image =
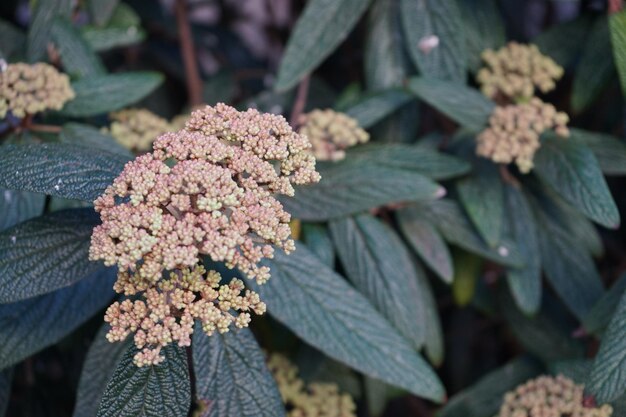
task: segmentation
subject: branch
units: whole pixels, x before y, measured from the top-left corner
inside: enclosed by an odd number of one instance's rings
[[[187,4],[186,0],[176,0],[175,5],[175,11],[180,45],[185,69],[187,89],[189,102],[192,107],[202,104],[202,81],[199,73],[193,38],[192,35],[188,15]]]
[[[305,107],[308,94],[309,84],[310,80],[310,76],[306,75],[300,82],[298,88],[296,98],[292,110],[290,118],[290,122],[291,126],[295,129],[298,123],[299,116],[301,115]]]

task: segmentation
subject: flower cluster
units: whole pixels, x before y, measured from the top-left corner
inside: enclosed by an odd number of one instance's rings
[[[560,66],[550,58],[542,54],[535,45],[524,45],[512,42],[497,51],[488,49],[483,52],[482,57],[487,66],[478,72],[477,79],[484,94],[492,98],[496,98],[500,94],[516,101],[528,99],[533,96],[536,88],[545,93],[553,89],[556,81],[562,77],[564,72]]]
[[[366,131],[359,127],[358,122],[344,113],[336,112],[330,109],[324,110],[315,110],[309,113],[301,115],[299,120],[300,126],[299,133],[307,136],[312,144],[315,157],[319,160],[326,160],[337,161],[345,158],[345,149],[369,141],[369,135]]]
[[[533,156],[540,146],[540,136],[545,130],[554,129],[559,136],[565,137],[569,136],[569,131],[566,125],[569,119],[566,113],[559,112],[550,104],[545,103],[537,98],[532,98],[528,103],[515,105],[501,106],[496,107],[489,120],[489,126],[477,136],[477,154],[490,159],[497,163],[507,164],[514,161],[522,173],[527,173],[533,168]]]
[[[338,386],[333,383],[321,383],[317,382],[306,384],[298,377],[298,369],[285,357],[279,354],[272,354],[268,360],[268,366],[276,381],[283,400],[288,410],[288,417],[356,417],[356,406],[350,395],[340,393]]]
[[[123,171],[93,204],[103,220],[93,231],[90,250],[90,260],[103,260],[106,265],[117,265],[120,271],[115,289],[128,295],[145,292],[144,297],[154,296],[156,301],[146,304],[150,318],[156,314],[157,336],[144,345],[136,340],[137,346],[144,350],[135,358],[138,365],[159,362],[158,349],[174,339],[183,345],[188,341],[183,335],[190,327],[179,331],[172,320],[182,327],[184,317],[200,318],[207,332],[226,331],[233,319],[225,315],[217,316],[209,304],[214,303],[213,290],[220,292],[217,310],[226,311],[232,309],[245,312],[234,320],[236,325],[245,326],[249,320],[248,309],[259,313],[265,309],[253,292],[238,299],[243,289],[237,282],[234,287],[214,287],[213,272],[206,276],[207,288],[189,291],[196,296],[179,303],[168,292],[169,288],[186,290],[183,278],[190,274],[197,280],[196,266],[204,255],[231,268],[236,268],[262,285],[269,277],[269,268],[258,265],[263,258],[272,258],[274,245],[288,252],[294,249],[289,226],[290,217],[274,194],[294,195],[293,185],[316,182],[320,178],[315,169],[315,159],[308,151],[311,145],[306,138],[294,132],[283,117],[261,113],[252,109],[242,112],[223,104],[194,111],[182,131],[163,134],[153,143],[153,152],[145,154],[128,163]],[[111,340],[117,340],[138,329],[131,312],[114,305],[108,315],[113,326]],[[162,287],[163,275],[169,271],[180,275],[179,281],[170,277],[166,289]],[[201,307],[195,307],[199,299],[204,300]],[[231,295],[223,295],[221,291],[232,291]],[[159,309],[165,313],[155,313],[153,308]]]
[[[70,85],[68,76],[59,72],[51,65],[44,63],[29,64],[21,63],[9,64],[4,71],[0,72],[0,118],[4,118],[9,110],[14,116],[21,118],[51,109],[60,110],[66,102],[73,99],[75,95]]]
[[[583,393],[584,387],[567,378],[560,375],[556,377],[542,376],[527,382],[504,396],[504,400],[497,417],[611,417],[613,408],[609,405],[599,407],[583,407]]]
[[[128,149],[138,152],[148,151],[151,149],[153,141],[159,136],[167,132],[175,130],[172,125],[162,118],[146,109],[128,109],[117,112],[111,113],[109,117],[113,121],[107,130],[119,143]]]

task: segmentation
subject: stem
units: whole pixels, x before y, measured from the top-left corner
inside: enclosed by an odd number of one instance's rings
[[[176,0],[175,5],[175,11],[180,44],[186,76],[186,80],[189,102],[192,107],[202,104],[202,81],[198,70],[196,54],[188,16],[187,4],[186,0]]]
[[[506,183],[510,184],[515,187],[518,188],[520,187],[520,184],[518,180],[511,174],[506,166],[507,165],[499,164],[499,168],[500,174],[502,178]]]
[[[33,124],[31,124],[28,129],[31,131],[35,132],[54,133],[59,133],[62,131],[62,127],[53,125]]]
[[[294,129],[298,123],[299,116],[301,115],[304,110],[306,103],[308,92],[310,80],[310,75],[306,75],[300,82],[298,88],[296,98],[292,110],[290,118],[290,124]]]

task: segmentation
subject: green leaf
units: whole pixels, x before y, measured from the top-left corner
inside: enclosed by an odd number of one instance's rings
[[[99,58],[90,47],[81,34],[72,24],[69,20],[57,18],[52,26],[51,33],[52,40],[59,52],[62,64],[66,73],[76,77],[95,76],[104,74],[106,71],[102,63]]]
[[[626,145],[623,140],[612,136],[600,133],[586,131],[578,129],[570,129],[570,136],[569,140],[582,143],[588,147],[592,151],[598,162],[603,173],[607,175],[626,175]]]
[[[132,338],[129,338],[123,342],[110,343],[106,338],[106,334],[111,327],[107,323],[101,326],[90,347],[81,372],[77,393],[76,403],[72,417],[91,417],[96,415],[101,400],[109,380],[118,366],[122,358],[132,343]]]
[[[537,226],[530,205],[522,191],[514,186],[506,186],[505,191],[507,205],[508,223],[512,237],[517,244],[521,255],[524,261],[524,266],[517,268],[513,267],[507,269],[507,282],[517,306],[526,314],[532,315],[538,311],[541,303],[541,255],[539,251],[539,244],[537,234]]]
[[[541,369],[535,362],[525,358],[518,358],[484,376],[470,387],[454,395],[438,415],[438,417],[485,417],[497,414],[506,393],[540,373]]]
[[[495,106],[493,102],[476,90],[463,85],[445,81],[421,77],[414,77],[409,80],[408,88],[411,92],[462,126],[477,132],[482,130],[487,124],[490,116]]]
[[[6,190],[0,190],[0,231],[5,230],[21,222],[40,215],[43,211],[45,203],[45,195],[32,193],[24,191]],[[0,147],[0,152],[3,150]]]
[[[108,22],[119,3],[119,0],[87,0],[87,6],[91,20],[98,25],[103,25]]]
[[[443,363],[445,351],[443,331],[438,310],[437,302],[434,295],[425,272],[419,263],[415,260],[415,267],[417,272],[418,284],[424,305],[423,309],[426,315],[425,324],[425,333],[426,335],[424,347],[425,355],[434,366],[439,366]]]
[[[593,20],[587,13],[581,16],[572,20],[552,26],[546,31],[541,33],[533,39],[533,43],[536,44],[542,53],[550,57],[563,67],[568,67],[580,56],[581,46],[584,44]]]
[[[482,66],[481,53],[487,49],[496,49],[502,46],[506,43],[506,34],[503,19],[498,9],[497,1],[493,0],[458,0],[463,18],[465,38],[465,46],[467,50],[468,65],[471,71],[475,72]]]
[[[112,287],[117,272],[112,268],[101,268],[90,276],[69,287],[54,292],[16,303],[0,305],[0,358],[0,370],[19,362],[42,349],[59,341],[100,310],[113,298],[114,294]]]
[[[352,163],[347,159],[341,162],[335,163],[321,171],[322,179],[318,184],[304,187],[298,187],[294,198],[285,198],[281,200],[286,209],[294,218],[312,221],[320,221],[352,214],[391,203],[432,199],[440,197],[445,192],[443,188],[418,172],[413,172],[366,162],[358,164]]]
[[[454,275],[452,285],[452,292],[455,303],[461,307],[468,306],[475,296],[479,278],[482,273],[483,267],[482,259],[475,255],[463,250],[455,250],[453,254]]]
[[[98,52],[102,52],[117,48],[130,46],[139,43],[144,40],[146,35],[144,31],[137,27],[132,26],[127,28],[119,27],[107,27],[103,28],[87,27],[82,27],[82,36],[94,51]]]
[[[119,155],[102,151],[96,152],[84,147],[58,143],[48,144],[11,144],[3,146],[0,156],[0,187],[48,194],[66,198],[92,201],[102,194],[122,170],[127,159]]]
[[[626,293],[626,274],[622,274],[618,280],[612,285],[610,289],[599,298],[593,307],[589,310],[582,323],[584,329],[590,334],[598,335],[604,331],[608,325],[616,310],[622,295]]]
[[[597,161],[591,151],[581,143],[560,138],[551,135],[544,139],[541,147],[535,156],[535,171],[542,181],[546,183],[567,201],[592,220],[608,228],[618,228],[620,221],[620,216],[601,171]]]
[[[451,255],[441,235],[435,227],[430,223],[417,217],[413,217],[410,221],[405,221],[401,222],[401,229],[405,237],[413,248],[425,263],[446,283],[451,285],[453,278],[453,267]]]
[[[587,391],[595,396],[597,401],[601,403],[612,401],[623,395],[626,390],[626,340],[623,335],[626,333],[626,294],[624,294],[602,339],[599,351],[594,361],[592,371],[586,385]]]
[[[0,56],[2,56],[6,59],[11,57],[15,53],[23,53],[23,50],[26,39],[25,34],[18,28],[11,23],[0,19]]]
[[[407,103],[414,99],[412,95],[402,90],[394,89],[371,94],[361,98],[358,102],[354,103],[348,108],[344,110],[345,113],[356,120],[362,128],[366,129],[374,125]]]
[[[390,227],[368,214],[361,215],[334,220],[329,223],[332,238],[347,276],[357,289],[369,299],[374,307],[406,338],[419,350],[425,341],[426,318],[423,309],[422,296],[418,287],[417,274],[409,253],[399,238]]]
[[[503,184],[496,165],[483,159],[474,158],[474,169],[472,174],[461,179],[457,183],[457,190],[459,194],[460,200],[473,223],[481,235],[491,247],[496,247],[500,240],[503,226],[504,206],[504,193]]]
[[[271,268],[273,278],[265,285],[256,287],[272,315],[307,343],[319,349],[329,356],[367,375],[407,390],[416,395],[436,401],[443,401],[444,389],[434,372],[412,347],[410,343],[396,332],[391,325],[374,308],[365,297],[348,285],[343,278],[322,263],[301,244],[297,248],[290,256],[278,251],[274,259],[265,263]]]
[[[465,83],[466,78],[467,56],[463,20],[456,1],[416,0],[401,0],[401,12],[403,28],[407,41],[408,50],[414,64],[424,76]],[[436,43],[428,45],[429,40]]]
[[[281,91],[291,88],[308,73],[315,69],[347,36],[370,4],[370,0],[312,0],[307,3],[292,32],[280,65],[275,89]]]
[[[578,67],[575,73],[572,87],[571,104],[574,113],[578,113],[590,106],[606,86],[613,76],[615,69],[611,51],[610,36],[607,18],[603,16],[596,19],[592,26],[585,42],[582,48],[582,53]]]
[[[17,225],[10,229],[0,233],[0,303],[10,303],[50,292],[68,286],[99,269],[101,264],[89,261],[88,256],[90,238],[93,228],[98,222],[98,216],[90,209],[78,209],[51,213]]]
[[[334,246],[326,227],[320,224],[305,223],[302,225],[303,241],[312,252],[326,265],[333,268],[335,263],[335,251]]]
[[[13,370],[14,369],[10,368],[0,372],[0,417],[5,416],[10,400],[11,388],[13,376]]]
[[[70,0],[38,0],[34,9],[27,39],[27,45],[26,56],[31,63],[43,60],[46,55],[52,27],[57,17],[62,17],[69,18],[71,13],[72,5]]]
[[[196,326],[193,337],[193,364],[196,377],[196,395],[200,402],[209,408],[204,417],[224,417],[228,416],[247,417],[285,417],[285,408],[275,382],[265,363],[265,357],[253,335],[249,329],[237,329],[224,334],[207,335],[202,331],[201,326]]]
[[[609,17],[609,24],[613,56],[618,72],[623,93],[626,97],[626,11],[619,11],[621,12],[611,14]]]
[[[120,144],[111,136],[92,126],[78,123],[68,123],[64,125],[59,137],[60,141],[66,143],[78,146],[82,146],[97,150],[100,150],[117,154],[122,155],[127,158],[132,158],[133,156],[131,152]]]
[[[186,350],[172,343],[160,350],[165,359],[160,365],[138,367],[132,362],[137,350],[133,345],[127,349],[110,380],[102,397],[97,417],[164,417],[187,417],[191,403],[191,390]]]
[[[163,82],[163,75],[153,72],[134,72],[126,73],[112,74],[86,78],[71,83],[77,97],[67,103],[61,111],[63,115],[74,117],[89,117],[117,110],[133,104],[146,97]]]

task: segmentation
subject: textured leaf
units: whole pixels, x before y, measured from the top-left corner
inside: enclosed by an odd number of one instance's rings
[[[487,123],[490,116],[494,108],[494,103],[476,90],[460,84],[422,77],[414,77],[409,80],[408,89],[429,104],[464,127],[473,131],[481,131]]]
[[[0,234],[0,303],[10,303],[50,292],[68,286],[99,269],[101,264],[89,261],[88,256],[90,238],[93,228],[98,222],[98,216],[90,209],[78,209],[51,213],[20,224]]]
[[[24,191],[6,190],[0,190],[0,231],[5,230],[23,221],[40,215],[44,209],[45,199],[44,195],[32,193]],[[0,148],[1,153],[3,148]]]
[[[471,71],[476,71],[482,66],[481,53],[487,49],[496,49],[502,46],[506,43],[506,34],[503,19],[499,12],[496,0],[458,0],[463,18],[465,38],[465,45],[467,52],[468,65]]]
[[[588,333],[597,335],[605,330],[614,314],[616,310],[622,295],[626,293],[626,274],[622,274],[621,276],[602,297],[600,297],[593,307],[589,311],[582,323],[583,327]]]
[[[187,355],[184,349],[174,344],[170,344],[160,351],[165,359],[160,365],[137,367],[133,362],[133,356],[137,353],[137,349],[131,345],[124,354],[108,384],[102,397],[97,417],[153,417],[187,417],[191,403],[191,390],[187,359]]]
[[[569,140],[581,142],[585,145],[592,151],[598,162],[603,173],[607,175],[626,175],[626,145],[623,140],[612,136],[600,133],[586,131],[578,129],[570,129],[571,134]]]
[[[80,117],[93,116],[117,110],[135,103],[144,98],[157,88],[163,82],[163,77],[160,73],[148,72],[133,72],[107,75],[85,78],[72,83],[76,96],[73,100],[67,103],[61,111],[65,116]]]
[[[59,52],[62,64],[65,72],[71,75],[79,77],[100,75],[106,72],[104,67],[99,58],[84,39],[79,31],[73,27],[70,21],[65,19],[56,19],[51,30],[51,36],[54,43]]]
[[[618,228],[620,221],[620,216],[594,155],[588,148],[580,143],[551,136],[545,139],[535,157],[535,171],[544,182],[589,218],[604,226],[611,228]]]
[[[16,363],[44,348],[57,342],[70,333],[106,305],[115,296],[112,287],[117,272],[111,268],[101,268],[89,277],[71,286],[54,292],[16,303],[0,305],[0,338],[3,342],[0,346],[0,370]]]
[[[299,80],[318,66],[347,36],[369,5],[370,0],[311,0],[307,4],[302,14],[299,18],[291,34],[279,68],[277,81],[275,86],[276,90],[286,90],[294,86]]]
[[[463,21],[456,1],[418,0],[401,0],[401,13],[404,32],[407,39],[408,50],[413,62],[423,75],[430,77],[456,81],[462,83],[466,81],[467,56]],[[430,40],[433,44],[429,45]]]
[[[367,375],[407,390],[416,395],[441,402],[445,394],[442,386],[434,372],[412,347],[374,308],[365,297],[348,285],[343,278],[322,263],[302,245],[298,245],[297,250],[288,256],[281,252],[276,253],[275,259],[266,263],[272,270],[272,279],[265,285],[257,287],[262,299],[266,301],[270,313],[306,342],[322,351],[327,355]]]
[[[60,141],[66,143],[105,151],[122,155],[128,158],[132,158],[132,153],[121,145],[111,136],[92,126],[78,123],[68,123],[64,125],[59,137]]]
[[[320,224],[306,223],[302,225],[303,237],[303,241],[312,252],[326,265],[333,268],[335,263],[335,250],[331,239],[326,227]]]
[[[599,351],[594,361],[592,370],[586,388],[591,394],[595,395],[596,399],[599,403],[605,403],[616,399],[626,391],[626,339],[623,337],[626,332],[626,294],[624,294],[602,339]]]
[[[374,125],[407,103],[414,99],[412,95],[402,90],[397,89],[393,89],[365,96],[343,111],[350,116],[356,119],[361,127],[366,129]]]
[[[57,17],[62,17],[69,18],[71,11],[71,0],[39,0],[36,5],[30,24],[27,40],[27,47],[26,54],[29,61],[34,62],[43,60],[46,55],[48,43],[50,40],[50,34],[53,25]]]
[[[26,39],[25,34],[11,23],[0,19],[0,56],[2,56],[6,59],[11,57],[15,53],[23,53],[23,50]]]
[[[533,39],[533,43],[537,45],[542,53],[550,57],[563,67],[569,67],[576,59],[579,55],[581,50],[581,45],[584,44],[593,20],[587,13],[581,16],[572,20],[552,26],[546,31],[541,33]]]
[[[419,173],[370,163],[354,164],[347,161],[336,163],[327,169],[321,170],[322,180],[317,184],[298,188],[294,198],[283,198],[282,201],[286,209],[295,218],[303,220],[318,221],[325,220],[363,211],[390,203],[431,199],[439,198],[445,189]]]
[[[424,304],[423,309],[426,315],[425,324],[425,333],[426,335],[424,347],[425,354],[431,363],[436,366],[440,366],[443,363],[445,352],[443,330],[441,324],[437,303],[425,272],[419,263],[415,260],[415,266],[417,274],[419,290],[422,296]]]
[[[48,144],[11,144],[3,146],[0,155],[0,187],[48,194],[66,198],[92,201],[100,195],[105,189],[117,176],[122,169],[127,159],[119,155],[102,151],[96,152],[84,147],[58,143]]]
[[[614,61],[618,71],[623,94],[626,95],[626,11],[623,11],[611,14],[609,17],[609,23],[613,56]]]
[[[275,382],[266,365],[264,356],[250,329],[239,329],[223,334],[208,336],[203,332],[200,326],[196,326],[193,338],[193,360],[196,377],[196,394],[200,402],[205,404],[209,410],[203,416],[208,417],[278,417],[285,416],[285,408]]]
[[[73,413],[73,417],[91,417],[96,415],[101,399],[109,380],[113,374],[122,358],[132,343],[132,338],[128,338],[126,341],[111,343],[105,337],[110,328],[109,324],[104,324],[97,333],[90,347],[83,365],[77,392],[76,404]]]
[[[108,22],[119,3],[119,0],[88,0],[87,5],[90,17],[97,25],[103,25]]]
[[[133,26],[129,27],[107,27],[103,28],[85,27],[82,30],[83,37],[93,50],[97,52],[107,51],[116,48],[125,47],[133,45],[143,41],[146,35],[144,31],[137,27]]]
[[[7,410],[10,398],[13,373],[12,368],[0,372],[0,417],[4,417]]]
[[[409,254],[402,242],[392,229],[369,214],[361,215],[334,220],[329,223],[332,238],[347,276],[357,289],[368,298],[376,309],[405,337],[419,350],[425,340],[426,319],[421,294],[418,287],[417,274]]]

